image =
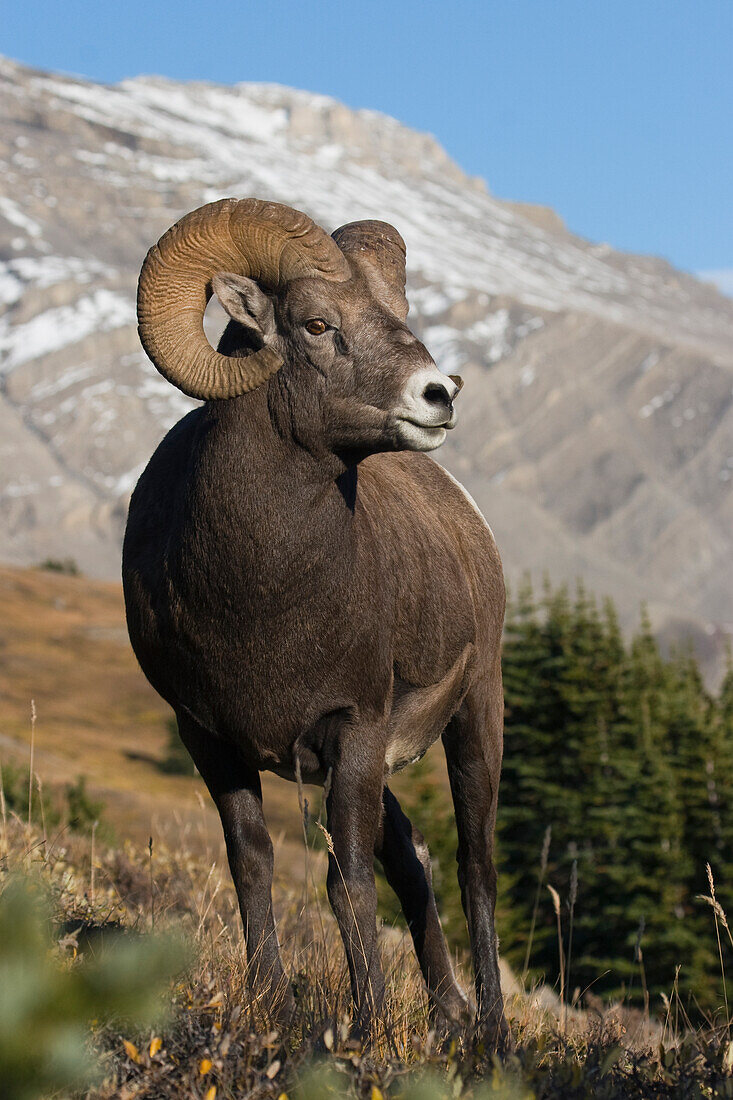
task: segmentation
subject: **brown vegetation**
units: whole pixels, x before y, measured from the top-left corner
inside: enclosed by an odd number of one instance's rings
[[[58,955],[71,970],[93,952],[108,928],[139,939],[161,929],[182,931],[194,954],[186,971],[169,987],[166,1023],[142,1029],[133,1021],[91,1022],[92,1046],[102,1065],[100,1082],[86,1094],[87,1100],[167,1100],[299,1096],[304,1098],[409,1096],[417,1100],[443,1100],[446,1096],[523,1098],[729,1096],[731,1047],[724,1032],[688,1033],[674,1005],[663,1027],[651,1027],[640,1013],[614,1008],[558,1013],[558,1002],[548,990],[521,991],[515,981],[506,1006],[518,1049],[502,1062],[488,1056],[472,1036],[436,1032],[408,937],[385,925],[380,934],[388,991],[384,1015],[365,1045],[351,1036],[348,978],[338,933],[319,884],[324,880],[323,855],[302,846],[306,883],[280,878],[275,893],[284,958],[297,988],[297,1011],[290,1026],[280,1031],[250,996],[235,894],[227,870],[188,848],[185,835],[175,847],[122,845],[95,849],[92,838],[75,834],[46,839],[13,815],[6,816],[0,872],[0,906],[10,872],[29,871],[45,885],[53,900]],[[467,985],[468,976],[459,964],[460,979]]]
[[[729,1096],[733,1091],[728,1023],[694,1032],[672,992],[668,1017],[651,1026],[643,1013],[585,998],[585,1009],[562,1013],[556,993],[545,987],[525,993],[505,968],[503,978],[517,1051],[502,1064],[488,1059],[470,1037],[435,1033],[409,939],[387,923],[379,934],[388,987],[388,1007],[370,1048],[364,1049],[348,1035],[349,987],[341,945],[324,897],[325,860],[312,844],[318,830],[309,830],[306,849],[294,787],[274,778],[267,780],[266,805],[277,838],[275,901],[286,967],[297,983],[298,1009],[291,1028],[279,1033],[248,995],[241,930],[214,811],[200,798],[201,782],[191,776],[165,775],[158,766],[166,751],[169,715],[140,675],[126,644],[119,587],[61,575],[0,569],[0,692],[2,700],[0,759],[28,768],[31,697],[36,702],[34,765],[46,792],[70,782],[82,771],[89,776],[90,795],[105,799],[104,815],[116,830],[118,843],[105,845],[98,834],[35,826],[30,836],[22,808],[0,825],[0,905],[9,872],[32,870],[52,891],[60,951],[70,967],[92,949],[100,929],[120,927],[147,938],[148,930],[181,929],[195,952],[194,962],[169,991],[169,1022],[150,1031],[129,1023],[94,1027],[94,1048],[102,1057],[103,1082],[88,1094],[89,1100],[262,1097],[381,1096],[630,1097]],[[459,957],[458,970],[464,988],[470,988],[470,976]],[[416,1085],[416,1074],[433,1074],[429,1085]]]
[[[42,570],[0,569],[0,755],[27,766],[31,728],[30,700],[36,701],[35,767],[46,782],[70,782],[84,772],[92,795],[104,799],[108,819],[119,835],[145,844],[148,836],[178,836],[183,827],[194,850],[223,851],[218,819],[201,782],[190,777],[165,774],[159,767],[166,756],[171,712],[145,680],[128,645],[121,586]],[[287,870],[296,872],[302,864],[296,841],[300,834],[297,800],[293,787],[278,779],[264,777],[266,811],[280,859]]]

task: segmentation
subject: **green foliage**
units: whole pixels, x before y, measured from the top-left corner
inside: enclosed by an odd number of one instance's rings
[[[80,575],[80,570],[75,559],[69,557],[64,559],[58,559],[48,558],[39,563],[38,568],[44,571],[54,572],[71,576],[76,576]]]
[[[195,766],[191,757],[184,745],[178,732],[178,727],[175,718],[171,718],[168,723],[168,736],[165,756],[159,765],[160,770],[168,774],[186,775],[191,776],[196,774]]]
[[[68,785],[65,789],[65,797],[68,809],[69,822],[73,830],[86,833],[91,832],[93,826],[101,820],[104,812],[104,802],[91,797],[87,790],[85,776],[79,775],[74,783]]]
[[[8,812],[16,815],[27,823],[29,806],[29,769],[18,767],[10,761],[2,761],[2,782],[5,804]],[[31,811],[32,825],[42,830],[44,823],[47,830],[57,828],[62,820],[62,803],[57,790],[50,790],[44,787],[39,790],[35,782],[31,795]]]
[[[15,877],[6,882],[0,896],[0,1078],[3,1100],[28,1100],[60,1090],[84,1087],[97,1076],[96,1060],[90,1049],[90,1021],[134,1019],[135,1028],[145,1027],[161,1016],[160,992],[185,961],[181,945],[173,940],[148,937],[107,941],[90,958],[66,959],[53,939],[51,915],[40,885]]]
[[[505,763],[501,789],[499,829],[502,863],[509,871],[508,921],[502,931],[503,951],[516,966],[523,960],[542,840],[547,826],[553,827],[547,878],[567,903],[572,864],[577,860],[578,876],[570,986],[616,997],[626,995],[643,1003],[645,984],[655,1004],[672,989],[677,964],[681,964],[680,987],[706,1009],[715,1010],[721,993],[719,963],[709,915],[695,897],[707,890],[706,861],[714,863],[721,902],[726,903],[733,880],[733,740],[723,731],[719,703],[707,694],[694,661],[688,654],[663,660],[644,611],[639,632],[629,646],[624,645],[611,604],[600,611],[580,587],[573,603],[565,590],[545,591],[537,602],[526,584],[508,612],[503,658],[506,707]],[[553,981],[558,968],[555,918],[549,893],[542,891],[531,964],[534,977]]]
[[[503,956],[522,974],[538,896],[537,922],[531,934],[530,979],[555,983],[558,975],[557,923],[547,883],[560,893],[566,952],[572,867],[577,864],[577,885],[568,988],[644,1004],[648,997],[654,1011],[671,992],[680,964],[679,987],[691,1014],[714,1013],[722,1004],[721,971],[710,908],[698,899],[709,891],[705,863],[712,864],[718,900],[730,914],[733,909],[733,665],[731,661],[718,699],[709,695],[690,653],[662,657],[644,610],[639,631],[629,644],[624,643],[612,603],[599,607],[580,585],[573,600],[565,589],[545,588],[538,599],[525,581],[508,608],[503,654],[505,704],[505,744],[497,833],[497,860],[500,872],[497,921]],[[449,792],[436,783],[425,760],[412,774],[405,809],[424,833],[435,862],[435,888],[446,930],[453,946],[467,946],[455,869],[456,833]],[[538,889],[541,854],[548,827],[552,829],[547,865]]]
[[[91,797],[87,789],[85,776],[80,775],[74,782],[63,786],[41,787],[34,781],[31,800],[31,824],[36,829],[47,834],[66,826],[75,832],[90,833],[95,823],[99,826],[97,833],[99,839],[111,840],[114,832],[104,816],[104,802]],[[2,781],[6,812],[14,814],[22,821],[27,822],[29,803],[29,770],[4,760],[2,764]]]
[[[310,1063],[285,1094],[296,1100],[330,1100],[334,1098],[371,1096],[371,1100],[450,1100],[459,1096],[465,1100],[653,1100],[708,1097],[720,1100],[733,1096],[733,1081],[730,1070],[730,1045],[709,1033],[689,1033],[676,1044],[638,1051],[620,1044],[618,1036],[592,1033],[580,1040],[566,1041],[545,1034],[523,1043],[508,1057],[485,1059],[470,1049],[460,1054],[452,1043],[439,1054],[424,1052],[420,1063],[400,1066],[399,1070],[370,1063],[366,1074],[357,1058],[352,1069],[346,1056],[335,1063],[323,1060]]]
[[[461,1074],[459,1065],[450,1058],[447,1072],[425,1066],[411,1069],[396,1076],[393,1088],[383,1084],[384,1091],[373,1083],[366,1093],[355,1081],[350,1083],[343,1070],[339,1072],[327,1062],[314,1063],[303,1073],[292,1091],[293,1100],[340,1100],[345,1097],[371,1096],[372,1100],[382,1100],[385,1096],[397,1100],[450,1100],[459,1095],[468,1100],[532,1100],[535,1095],[522,1081],[515,1068],[505,1071],[498,1062],[486,1079],[474,1079],[469,1067],[465,1081]]]

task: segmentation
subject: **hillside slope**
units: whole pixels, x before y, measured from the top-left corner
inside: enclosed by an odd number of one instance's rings
[[[627,622],[647,598],[656,624],[672,636],[691,629],[711,661],[733,619],[733,493],[733,302],[660,260],[627,255],[573,237],[550,212],[499,201],[452,163],[435,141],[375,112],[349,110],[333,100],[274,86],[182,84],[141,77],[112,87],[30,70],[4,60],[0,64],[0,559],[21,563],[71,555],[94,577],[116,577],[126,502],[139,472],[162,434],[191,404],[157,375],[139,348],[134,321],[134,284],[145,250],[182,212],[223,195],[257,195],[300,206],[329,229],[353,218],[378,217],[393,221],[407,241],[412,323],[445,371],[460,370],[466,380],[460,427],[438,456],[473,493],[496,532],[510,580],[526,569],[570,580],[581,574],[592,589],[615,597]]]
[[[148,684],[136,662],[127,639],[121,585],[41,571],[0,567],[0,760],[28,768],[31,736],[31,699],[35,706],[34,768],[45,788],[71,782],[84,774],[94,796],[103,799],[105,818],[122,838],[145,844],[150,834],[173,845],[182,842],[221,858],[223,843],[218,816],[201,780],[192,776],[166,774],[160,766],[166,755],[172,712]],[[282,870],[302,872],[302,836],[296,787],[272,776],[263,777],[268,820]]]

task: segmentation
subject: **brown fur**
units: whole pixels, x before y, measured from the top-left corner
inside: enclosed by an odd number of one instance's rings
[[[234,400],[207,403],[176,425],[160,445],[133,495],[124,547],[123,572],[130,637],[144,672],[177,713],[181,733],[220,810],[251,957],[286,1012],[292,1000],[280,963],[271,910],[272,849],[262,813],[259,773],[265,769],[319,783],[329,776],[329,827],[335,846],[329,869],[329,894],[345,943],[355,1001],[363,1024],[381,1004],[384,986],[376,948],[373,854],[379,855],[404,907],[428,987],[445,1015],[455,1019],[465,1003],[455,982],[434,904],[427,851],[385,785],[385,774],[422,754],[435,739],[444,736],[459,829],[459,872],[475,963],[479,1021],[492,1045],[505,1039],[493,920],[495,891],[492,850],[501,754],[503,708],[499,656],[504,604],[501,564],[491,533],[454,482],[427,456],[407,450],[393,414],[409,377],[433,364],[426,350],[372,290],[374,284],[353,263],[353,279],[338,285],[304,279],[269,297],[248,282],[223,276],[216,290],[233,317],[219,350],[236,355],[270,342],[286,362],[266,385]],[[310,336],[302,325],[313,316],[329,323],[327,338]]]

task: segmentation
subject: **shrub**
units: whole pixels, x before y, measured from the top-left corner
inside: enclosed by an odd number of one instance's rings
[[[181,945],[170,938],[114,938],[97,949],[93,956],[72,963],[65,959],[51,936],[51,916],[42,888],[31,880],[11,878],[0,893],[0,1078],[3,1100],[29,1100],[55,1091],[85,1087],[99,1075],[99,1067],[89,1045],[89,1021],[133,1018],[136,1029],[147,1026],[161,1015],[160,995],[172,976],[182,967],[184,957]]]
[[[74,783],[68,785],[65,789],[65,797],[69,824],[72,829],[79,832],[90,832],[95,823],[102,822],[104,810],[104,802],[91,797],[87,791],[86,782],[86,777],[79,775]]]
[[[99,826],[98,836],[113,839],[113,831],[104,817],[104,802],[91,797],[87,789],[85,776],[79,775],[75,781],[65,786],[41,787],[34,781],[31,802],[31,827],[46,833],[67,825],[73,832],[90,833],[96,821]],[[16,815],[23,823],[28,821],[29,785],[29,770],[4,760],[2,764],[2,783],[6,812]]]
[[[39,563],[38,568],[44,571],[55,572],[70,576],[79,576],[81,572],[74,558],[68,558],[60,559],[48,558]]]
[[[196,774],[196,769],[191,757],[183,743],[178,732],[178,727],[175,718],[171,718],[168,723],[168,737],[165,758],[159,763],[160,770],[167,774],[186,775],[192,776]]]

